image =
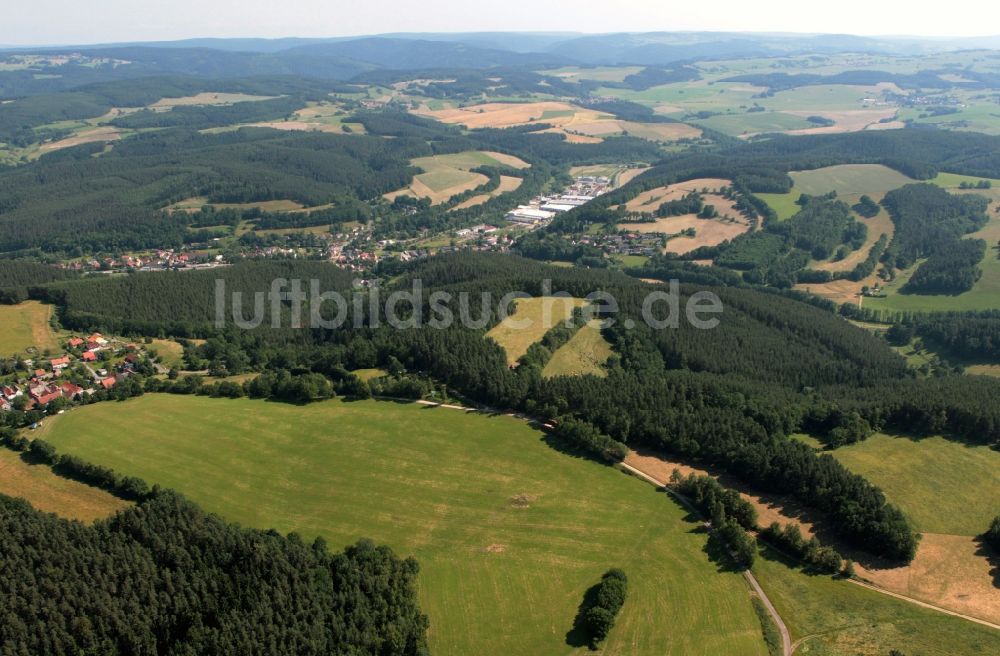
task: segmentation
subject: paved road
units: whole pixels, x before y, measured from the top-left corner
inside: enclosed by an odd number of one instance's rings
[[[764,605],[772,619],[778,627],[782,640],[782,650],[784,656],[791,656],[793,652],[790,634],[786,625],[750,570],[744,570],[743,574],[748,583]],[[618,463],[621,468],[665,490],[680,501],[694,513],[700,514],[684,497],[676,493],[668,487],[665,482],[660,481],[640,470],[625,463]]]

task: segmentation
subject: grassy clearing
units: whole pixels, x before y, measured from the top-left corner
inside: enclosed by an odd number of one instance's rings
[[[556,351],[542,372],[544,377],[590,375],[605,377],[607,373],[603,366],[612,355],[611,345],[605,340],[601,333],[601,322],[593,319],[584,326],[565,344]]]
[[[444,203],[455,195],[474,189],[487,182],[489,178],[479,173],[475,173],[470,170],[483,165],[498,166],[511,166],[517,168],[525,168],[529,165],[518,158],[504,154],[481,151],[468,151],[460,153],[433,156],[414,159],[411,163],[422,170],[407,187],[384,195],[389,201],[398,196],[427,197],[434,204]],[[517,180],[520,185],[520,178],[512,178]],[[511,186],[512,182],[508,181],[507,186]]]
[[[611,566],[623,567],[630,579],[629,598],[603,650],[603,654],[713,656],[719,654],[766,655],[759,624],[743,581],[735,573],[719,572],[702,551],[706,536],[684,511],[648,485],[608,467],[566,455],[546,445],[543,435],[515,418],[388,402],[323,402],[302,407],[260,401],[150,395],[121,404],[95,404],[59,417],[48,437],[61,450],[179,490],[210,511],[246,525],[298,532],[307,540],[321,533],[334,548],[366,535],[420,561],[419,602],[431,619],[430,646],[434,654],[584,654],[588,650],[565,643],[584,592]]]
[[[508,364],[513,365],[525,354],[530,346],[541,339],[545,333],[559,322],[568,319],[575,308],[585,305],[584,299],[555,297],[519,298],[513,313],[489,331],[487,335],[503,347],[507,354]]]
[[[388,372],[379,368],[368,368],[366,369],[359,369],[352,372],[362,380],[366,382],[373,379],[388,375]]]
[[[52,306],[42,304],[36,301],[27,301],[17,305],[0,305],[0,354],[7,356],[22,353],[32,346],[41,351],[59,349],[57,337],[51,328]]]
[[[19,455],[5,448],[0,448],[0,494],[24,498],[38,510],[55,513],[64,518],[90,522],[110,515],[130,504],[101,490],[57,476],[46,466],[26,464]]]
[[[839,195],[858,195],[867,194],[878,200],[889,191],[917,181],[886,166],[875,164],[849,164],[833,166],[807,171],[799,171],[789,173],[794,182],[794,194],[796,199],[801,192],[811,195],[820,195],[836,190]]]
[[[790,630],[793,642],[803,640],[795,653],[813,656],[883,656],[895,649],[907,654],[926,656],[970,656],[1000,652],[1000,632],[965,620],[949,616],[880,594],[845,581],[836,580],[828,576],[806,575],[770,550],[764,550],[753,568],[762,586]]]
[[[152,344],[146,346],[146,348],[156,354],[164,366],[180,370],[184,368],[184,362],[183,360],[184,350],[183,346],[174,340],[162,339],[154,339]]]
[[[864,441],[836,449],[830,452],[850,470],[862,475],[885,491],[889,499],[904,511],[918,530],[934,533],[973,536],[983,532],[998,510],[993,504],[1000,494],[1000,453],[985,446],[972,446],[940,437],[916,439],[877,434]]]
[[[988,309],[1000,309],[1000,254],[996,247],[1000,237],[1000,215],[991,207],[991,221],[981,230],[969,236],[971,238],[981,238],[987,242],[988,248],[984,259],[980,264],[983,274],[981,278],[970,291],[957,295],[927,295],[901,294],[897,291],[902,287],[912,274],[913,270],[903,273],[892,283],[886,286],[887,297],[883,298],[866,298],[863,303],[867,308],[895,311],[958,311]]]
[[[804,118],[780,112],[756,112],[752,113],[743,112],[739,113],[717,115],[706,119],[694,121],[696,125],[706,127],[733,136],[749,135],[770,132],[782,132],[809,128],[813,125]]]
[[[795,203],[799,196],[792,192],[782,194],[774,193],[756,193],[755,195],[766,203],[777,215],[779,220],[785,220],[795,215],[801,208]]]

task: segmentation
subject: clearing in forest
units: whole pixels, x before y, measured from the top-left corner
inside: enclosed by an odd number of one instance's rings
[[[407,187],[384,195],[390,201],[399,196],[409,196],[417,198],[429,198],[434,205],[446,202],[454,196],[474,189],[488,182],[488,177],[470,170],[480,166],[506,166],[520,169],[527,168],[528,164],[520,159],[506,154],[483,151],[468,151],[460,153],[425,157],[414,159],[411,163],[422,170]]]
[[[508,364],[514,366],[527,351],[530,346],[541,339],[546,333],[558,323],[571,317],[574,309],[586,305],[586,300],[578,298],[550,297],[517,298],[515,310],[505,319],[495,326],[487,333],[487,337],[491,338],[504,348],[507,355]]]
[[[0,448],[0,494],[23,498],[39,511],[55,513],[64,518],[89,522],[112,515],[116,511],[126,508],[130,504],[104,491],[54,474],[47,465],[28,465],[20,455],[5,448]]]
[[[36,301],[26,301],[16,305],[0,305],[0,356],[8,356],[24,352],[27,348],[34,347],[42,351],[59,349],[59,344],[56,335],[50,325],[53,310],[53,306],[40,303]]]
[[[601,320],[591,320],[576,332],[571,339],[554,353],[542,372],[543,377],[593,375],[601,377],[607,376],[607,371],[603,366],[612,355],[612,347],[601,334]]]

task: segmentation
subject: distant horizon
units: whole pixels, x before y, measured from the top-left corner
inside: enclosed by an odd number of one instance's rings
[[[571,0],[550,0],[542,4],[531,0],[508,0],[502,8],[454,0],[426,0],[417,7],[401,0],[384,0],[372,5],[325,0],[286,0],[278,7],[264,0],[174,0],[170,3],[137,3],[127,0],[102,0],[98,7],[64,0],[27,4],[6,18],[0,41],[6,47],[53,47],[207,39],[336,39],[388,34],[569,33],[584,35],[663,32],[672,33],[701,32],[788,35],[845,35],[874,38],[932,39],[971,39],[1000,37],[983,29],[1000,23],[1000,10],[971,0],[955,0],[945,10],[920,8],[902,0],[873,3],[863,0],[842,0],[834,7],[824,7],[823,15],[805,14],[798,0],[765,0],[752,4],[734,0],[705,0],[692,4],[667,3],[651,0],[630,0],[613,6],[581,4]]]
[[[288,34],[275,36],[237,35],[202,35],[171,38],[128,39],[89,41],[33,42],[16,43],[12,42],[0,42],[0,49],[31,49],[112,47],[130,45],[177,43],[192,41],[256,41],[275,42],[289,40],[322,41],[333,40],[351,40],[369,38],[403,38],[433,41],[445,37],[499,35],[547,36],[570,39],[585,37],[622,35],[668,35],[699,34],[742,35],[760,37],[847,37],[876,40],[909,41],[964,41],[1000,39],[1000,33],[973,35],[936,34],[932,35],[908,34],[865,34],[845,32],[694,29],[679,29],[675,30],[648,30],[644,31],[626,30],[594,31],[568,30],[496,30],[406,31],[374,32],[307,36],[299,34]]]

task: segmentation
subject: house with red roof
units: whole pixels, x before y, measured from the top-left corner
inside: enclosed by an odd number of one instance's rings
[[[97,356],[95,352],[91,350],[83,352],[82,357],[83,361],[88,362],[93,362],[97,360]]]
[[[68,356],[64,356],[62,357],[50,360],[50,363],[53,369],[58,369],[66,367],[70,365],[70,360]]]
[[[81,397],[82,393],[84,392],[83,388],[69,381],[65,381],[60,387],[61,392],[64,397],[68,399],[75,400]]]
[[[109,390],[114,386],[116,382],[115,378],[109,378],[102,379],[101,384],[105,390]]]
[[[43,385],[34,387],[30,391],[31,398],[39,405],[45,405],[57,399],[62,398],[62,391],[58,386]]]
[[[74,337],[68,341],[68,345],[72,348],[77,348],[83,345],[86,342],[82,338]]]

